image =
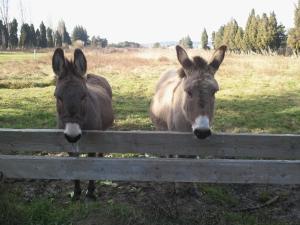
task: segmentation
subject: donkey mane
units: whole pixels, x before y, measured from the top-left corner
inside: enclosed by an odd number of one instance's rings
[[[206,68],[208,64],[206,60],[199,56],[197,56],[193,57],[190,61],[191,64],[193,69],[196,70],[204,69]],[[185,74],[184,70],[182,66],[177,72],[180,78],[182,78],[186,77],[186,72]]]

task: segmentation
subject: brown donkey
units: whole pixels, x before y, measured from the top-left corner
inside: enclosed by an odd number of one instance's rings
[[[177,56],[178,60],[182,67],[179,71],[173,70],[168,71],[162,75],[156,87],[155,93],[150,108],[150,117],[155,126],[158,130],[191,131],[199,138],[203,139],[211,135],[211,127],[213,119],[214,111],[215,94],[219,89],[218,84],[214,77],[215,74],[224,58],[226,50],[226,46],[222,46],[215,51],[210,61],[209,62],[198,56],[195,57],[191,60],[184,49],[180,46],[176,46]]]
[[[57,113],[58,117],[58,126],[60,129],[64,129],[65,138],[71,143],[77,142],[80,138],[82,134],[82,130],[104,130],[111,126],[114,119],[112,105],[112,91],[110,86],[106,79],[100,76],[89,74],[86,75],[87,63],[86,59],[83,53],[80,49],[76,49],[74,53],[74,58],[72,62],[64,57],[63,49],[59,48],[55,50],[52,60],[52,64],[53,70],[56,75],[56,87],[55,92]],[[95,198],[94,193],[95,186],[94,181],[90,180],[88,186],[87,197],[91,198]],[[78,199],[81,193],[80,182],[79,180],[75,180],[74,195],[73,199]],[[88,156],[95,156],[95,153],[89,153]],[[70,153],[70,155],[76,155],[76,153]]]

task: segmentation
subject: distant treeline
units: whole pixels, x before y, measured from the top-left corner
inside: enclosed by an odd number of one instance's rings
[[[284,54],[287,52],[298,54],[300,53],[300,0],[298,0],[298,3],[295,8],[294,23],[294,27],[287,32],[285,28],[282,24],[278,24],[275,13],[271,12],[268,16],[265,12],[261,15],[257,15],[253,8],[248,18],[247,23],[245,28],[240,27],[235,19],[233,19],[226,24],[222,26],[216,31],[212,32],[211,39],[211,44],[209,44],[207,31],[204,29],[201,36],[201,48],[205,49],[209,49],[210,47],[217,48],[223,44],[227,45],[229,50],[239,53],[243,52],[247,53],[251,52],[258,53],[269,53],[274,52]],[[178,42],[186,48],[192,48],[193,45],[189,35]]]
[[[56,30],[51,29],[50,27],[46,27],[42,21],[39,27],[35,28],[33,24],[23,23],[20,27],[20,31],[18,36],[18,22],[15,18],[10,22],[5,25],[1,19],[0,22],[0,45],[3,50],[10,50],[19,49],[42,48],[65,47],[73,44],[79,47],[88,46],[104,48],[108,46],[119,48],[131,47],[132,48],[138,48],[142,46],[138,43],[132,42],[121,42],[117,44],[108,44],[108,40],[99,36],[94,36],[90,39],[87,32],[85,28],[81,26],[75,26],[73,30],[71,36],[68,32],[64,21],[59,22]]]

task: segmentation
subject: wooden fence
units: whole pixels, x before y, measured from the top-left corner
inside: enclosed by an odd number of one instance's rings
[[[107,153],[137,153],[137,155],[147,153],[151,155],[166,155],[170,154],[187,155],[198,155],[202,159],[146,157],[122,158],[110,158],[69,157],[51,156],[47,154],[29,155],[33,153],[48,153],[73,152],[71,146],[65,139],[62,130],[12,129],[0,129],[0,173],[9,178],[54,179],[84,179],[130,181],[189,182],[222,183],[255,183],[278,184],[300,184],[300,135],[238,134],[216,134],[204,140],[198,140],[191,133],[171,132],[125,131],[85,131],[78,145],[80,153],[96,152]]]

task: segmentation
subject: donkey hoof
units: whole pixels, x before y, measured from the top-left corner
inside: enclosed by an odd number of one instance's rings
[[[71,196],[71,200],[74,201],[79,201],[80,199],[80,195],[76,194],[78,195],[75,195]]]
[[[69,194],[69,198],[70,197],[72,201],[76,201],[80,200],[81,192],[82,191],[77,191],[79,192],[72,192]]]
[[[88,192],[86,195],[86,200],[89,201],[96,201],[97,198],[95,194],[91,193]]]

